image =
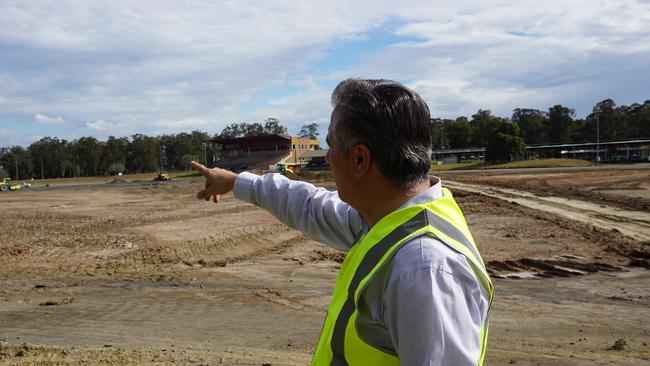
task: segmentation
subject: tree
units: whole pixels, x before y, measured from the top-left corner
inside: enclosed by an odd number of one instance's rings
[[[219,136],[231,138],[255,136],[273,134],[286,134],[287,130],[284,126],[280,125],[278,118],[267,118],[263,125],[260,123],[248,123],[244,122],[237,124],[238,123],[233,123],[225,127],[222,131]]]
[[[443,118],[433,118],[430,120],[431,124],[431,132],[432,150],[441,150],[449,146],[448,136],[446,131],[447,127],[446,125],[449,120],[441,119]]]
[[[191,134],[184,133],[180,133],[175,136],[172,144],[173,160],[169,160],[173,167],[183,167],[183,157],[187,155],[195,156],[201,149],[200,144],[198,148],[194,147],[193,139]]]
[[[235,123],[232,123],[224,128],[219,135],[221,137],[231,138],[244,136],[242,132],[241,132],[239,124]]]
[[[475,147],[483,147],[487,146],[490,140],[492,132],[503,119],[492,115],[490,110],[480,110],[472,116],[472,120],[470,122],[472,133],[471,145]]]
[[[544,112],[534,109],[525,109],[515,108],[512,117],[512,122],[516,124],[521,131],[522,136],[526,144],[541,144],[546,141],[545,130],[545,125],[547,125],[546,116]]]
[[[264,132],[264,126],[259,123],[253,123],[251,124],[244,122],[238,124],[234,123],[224,128],[219,136],[233,138],[240,137],[244,137],[262,135]]]
[[[31,156],[29,151],[20,146],[14,146],[10,148],[4,148],[0,150],[0,165],[4,166],[8,175],[13,179],[27,179],[33,177],[33,166]]]
[[[629,107],[622,111],[623,123],[623,131],[629,131],[629,137],[644,138],[650,138],[650,100],[646,100],[643,104],[634,103]]]
[[[319,126],[316,122],[308,124],[303,125],[299,133],[300,138],[301,137],[308,137],[306,138],[317,140],[319,135],[319,134],[318,130]]]
[[[570,141],[572,133],[576,126],[575,126],[573,118],[575,114],[574,110],[560,105],[556,105],[548,109],[545,131],[547,137],[546,142],[549,143],[566,143]]]
[[[192,136],[192,143],[195,155],[196,155],[196,160],[201,161],[205,164],[207,164],[208,154],[208,150],[210,150],[211,144],[209,140],[209,134],[198,130],[194,130],[191,134]]]
[[[624,129],[621,113],[621,111],[615,108],[616,105],[612,99],[606,99],[596,104],[591,114],[586,119],[586,130],[594,141],[597,137],[598,132],[599,134],[600,140],[612,140],[629,137],[628,133]]]
[[[447,124],[446,129],[446,133],[449,143],[449,148],[454,149],[468,148],[472,139],[472,129],[470,124],[466,117],[460,117],[455,120]]]
[[[66,146],[67,142],[64,140],[60,140],[57,138],[46,137],[32,144],[28,148],[32,158],[32,163],[37,173],[36,176],[42,176],[46,178],[65,177],[66,169],[68,165]]]
[[[71,142],[65,140],[61,140],[64,146],[64,150],[62,172],[62,177],[79,177],[81,174],[81,168],[78,162],[76,143],[75,141]]]
[[[127,155],[128,157],[129,141],[127,137],[117,138],[113,136],[109,136],[105,143],[101,144],[102,155],[101,164],[101,168],[102,172],[107,172],[111,173],[109,168],[115,164],[120,164],[123,168],[126,165]],[[121,173],[126,170],[122,168]]]
[[[111,164],[108,168],[107,171],[110,175],[116,175],[125,171],[125,166],[123,163],[119,162]]]
[[[287,133],[287,129],[283,126],[280,123],[279,119],[270,117],[264,121],[263,132],[265,134],[285,134]],[[315,126],[318,127],[318,125]]]
[[[95,176],[103,173],[100,166],[102,157],[102,147],[98,140],[93,137],[83,137],[72,143],[75,157],[74,161],[79,165],[81,175],[88,176]]]
[[[243,124],[242,130],[244,131],[244,137],[257,136],[263,135],[265,134],[264,130],[264,126],[260,123],[251,123],[249,124]]]
[[[197,160],[197,157],[194,155],[187,154],[183,156],[182,156],[180,160],[180,167],[186,171],[190,170],[191,168],[191,161],[196,160]]]
[[[507,120],[501,119],[495,123],[494,127],[490,132],[490,136],[487,146],[486,144],[485,161],[512,161],[523,155],[525,149],[525,145],[524,141],[521,137],[521,132],[518,126]]]
[[[480,147],[484,146],[486,150],[485,157],[486,161],[510,161],[522,156],[525,148],[524,140],[521,136],[521,131],[518,126],[507,119],[491,115],[490,110],[479,110],[472,118],[469,124],[471,128],[471,144],[475,147]]]
[[[127,165],[128,170],[135,173],[148,172],[153,172],[159,170],[160,151],[160,146],[156,138],[147,136],[140,134],[134,134],[129,147]]]

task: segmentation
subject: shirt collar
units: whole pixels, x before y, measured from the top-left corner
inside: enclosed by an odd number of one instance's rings
[[[438,199],[442,197],[442,191],[441,182],[440,178],[434,176],[430,176],[429,179],[430,183],[430,187],[428,189],[412,198],[408,201],[401,205],[398,209],[400,209],[432,201]]]
[[[422,192],[400,206],[396,210],[420,204],[423,204],[443,197],[442,192],[441,182],[440,178],[433,176],[429,176],[430,187],[426,191]],[[366,234],[369,230],[367,223],[363,218],[363,224],[362,228],[361,233],[357,235],[359,237]]]

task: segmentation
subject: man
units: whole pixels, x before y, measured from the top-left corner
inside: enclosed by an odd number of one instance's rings
[[[331,192],[304,182],[293,181],[277,174],[254,175],[249,173],[236,174],[222,169],[209,169],[197,163],[192,165],[206,177],[206,188],[198,193],[198,199],[219,201],[219,195],[233,190],[235,197],[255,204],[269,211],[288,226],[298,229],[314,239],[349,252],[341,267],[328,313],[312,363],[318,365],[481,365],[484,359],[488,328],[488,314],[492,298],[492,286],[462,214],[448,190],[442,189],[439,178],[429,177],[431,146],[431,125],[428,107],[416,93],[396,82],[384,80],[347,79],[339,84],[332,94],[333,111],[327,137],[329,148],[327,156],[339,192]]]

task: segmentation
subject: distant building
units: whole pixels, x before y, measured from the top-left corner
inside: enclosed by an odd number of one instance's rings
[[[215,162],[215,166],[235,171],[249,170],[253,169],[274,171],[279,164],[296,171],[300,170],[310,162],[303,157],[306,153],[320,150],[319,140],[287,135],[261,135],[257,136],[230,138],[220,137],[210,140],[220,145],[221,149],[220,159]]]
[[[304,152],[300,158],[301,162],[306,164],[304,168],[309,170],[318,171],[329,170],[329,163],[327,162],[325,157],[328,151],[327,149],[316,150],[308,151]]]
[[[526,146],[525,155],[526,160],[545,158],[568,158],[615,163],[631,163],[645,161],[650,161],[650,139],[631,139],[625,140],[577,143],[536,145]]]

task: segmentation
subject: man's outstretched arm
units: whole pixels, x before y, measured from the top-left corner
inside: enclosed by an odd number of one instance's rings
[[[276,174],[267,174],[260,176],[249,173],[236,174],[226,170],[217,168],[210,169],[193,161],[192,166],[206,178],[206,188],[197,194],[197,198],[219,202],[219,196],[232,190],[236,198],[252,203],[267,210],[288,226],[299,230],[313,239],[340,249],[347,249],[356,241],[364,226],[363,220],[354,209],[340,199],[337,192],[332,192],[305,182],[290,180],[283,176]]]

